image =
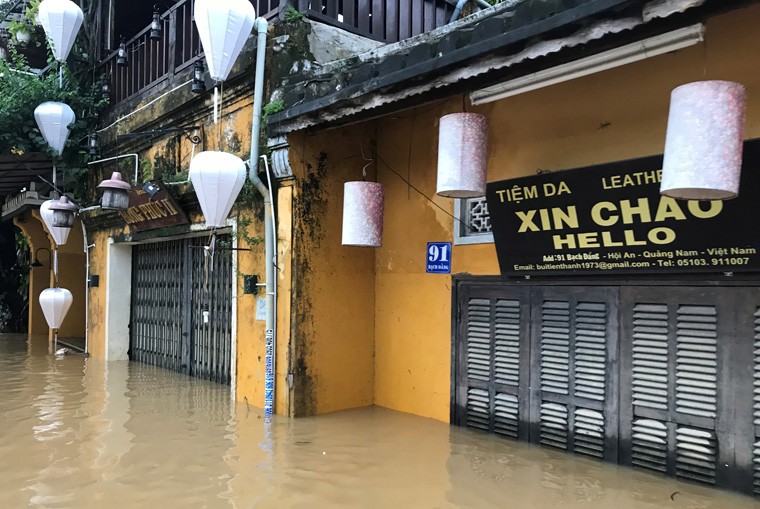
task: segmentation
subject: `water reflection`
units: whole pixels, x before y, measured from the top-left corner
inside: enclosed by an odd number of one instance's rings
[[[752,499],[486,435],[403,414],[375,408],[349,411],[308,419],[264,418],[260,410],[230,401],[228,388],[148,366],[119,362],[107,364],[75,356],[56,359],[48,354],[46,338],[31,346],[24,337],[0,336],[0,414],[3,420],[0,437],[0,507],[240,507],[432,507],[589,508],[756,508]]]

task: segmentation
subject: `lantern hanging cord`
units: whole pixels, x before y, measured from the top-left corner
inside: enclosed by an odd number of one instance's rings
[[[368,163],[364,165],[362,169],[362,174],[363,180],[367,181],[366,180],[367,176],[367,172],[366,171],[367,167],[371,165],[374,161],[372,158],[367,158],[364,153],[363,151],[363,147],[360,147],[361,152],[363,160],[367,162]]]
[[[459,218],[452,214],[442,207],[416,187],[409,181],[403,177],[400,173],[395,170],[378,154],[377,155],[378,160],[382,162],[386,167],[389,170],[396,175],[405,182],[408,186],[419,194],[427,200],[436,207],[459,223],[466,228],[465,232],[470,230],[470,226],[465,222]]]

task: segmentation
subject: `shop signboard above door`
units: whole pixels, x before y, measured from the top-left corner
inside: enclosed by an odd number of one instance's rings
[[[677,201],[659,194],[662,163],[662,155],[490,183],[487,188],[487,199],[501,274],[511,276],[529,276],[569,274],[749,272],[760,272],[760,139],[745,142],[740,194],[736,199],[724,201]]]
[[[176,202],[160,184],[151,186],[149,193],[144,186],[134,186],[130,195],[129,208],[120,214],[133,231],[145,231],[170,226],[182,225],[189,223],[186,213],[182,210]]]

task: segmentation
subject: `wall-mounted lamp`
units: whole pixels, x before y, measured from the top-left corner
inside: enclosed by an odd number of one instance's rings
[[[49,259],[49,263],[51,258],[51,253],[49,249],[44,247],[40,247],[35,250],[34,258],[30,265],[32,267],[43,267],[44,265],[39,261],[38,254],[41,251],[47,251],[48,253]]]
[[[159,9],[157,4],[156,4],[153,11],[149,37],[153,40],[157,40],[161,38],[162,34],[162,22],[161,22]]]
[[[206,91],[204,76],[205,72],[203,63],[200,59],[195,62],[193,69],[193,79],[191,87],[191,91],[198,94],[203,93]]]
[[[144,184],[142,188],[151,198],[155,196],[160,190],[160,188],[157,183],[151,182],[149,181]]]
[[[111,98],[111,94],[110,85],[108,81],[104,81],[101,87],[101,99],[106,100],[110,100]]]
[[[98,185],[98,189],[103,189],[103,195],[101,201],[101,208],[105,210],[111,210],[124,211],[128,209],[129,205],[129,191],[131,188],[129,184],[123,180],[120,172],[113,172],[111,178],[103,181]]]
[[[118,48],[116,64],[123,67],[128,65],[128,58],[126,44],[124,39],[122,35],[121,40]]]
[[[73,203],[69,202],[68,198],[64,194],[48,208],[53,211],[52,226],[62,228],[72,228],[73,226],[77,208]]]
[[[100,156],[100,150],[99,137],[96,131],[88,135],[88,154],[91,156],[96,157]]]

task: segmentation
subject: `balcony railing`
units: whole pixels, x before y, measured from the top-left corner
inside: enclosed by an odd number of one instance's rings
[[[151,88],[164,80],[172,79],[174,74],[190,66],[203,55],[197,31],[193,19],[194,0],[181,0],[161,15],[162,29],[160,39],[150,39],[150,25],[126,42],[127,56],[126,65],[117,65],[118,51],[112,53],[101,63],[101,69],[109,83],[111,92],[111,104],[117,104]],[[447,0],[293,0],[299,11],[309,18],[339,27],[362,36],[385,42],[395,42],[421,34],[446,24],[450,18],[454,8]],[[282,0],[253,0],[258,15],[270,20],[277,18],[280,10],[292,5]]]
[[[149,89],[165,79],[171,79],[175,74],[194,64],[203,54],[193,15],[194,0],[180,0],[161,15],[162,31],[159,39],[150,39],[150,25],[125,43],[127,52],[127,65],[117,65],[118,51],[111,53],[101,64],[101,68],[110,86],[111,104],[119,103]],[[257,14],[269,19],[277,17],[279,0],[256,0],[255,4]]]
[[[360,35],[388,43],[397,42],[432,30],[448,23],[454,10],[453,6],[444,0],[298,0],[298,10],[311,19],[334,25]]]

